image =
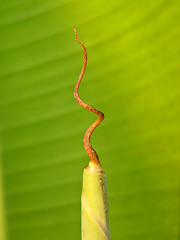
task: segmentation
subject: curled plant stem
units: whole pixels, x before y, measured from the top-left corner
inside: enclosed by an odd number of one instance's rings
[[[98,165],[100,165],[99,159],[97,154],[96,152],[91,145],[90,142],[91,135],[95,128],[102,122],[104,118],[104,114],[98,110],[82,101],[79,96],[78,90],[87,65],[87,53],[85,47],[78,38],[77,35],[76,29],[74,29],[76,39],[82,47],[84,52],[84,63],[80,74],[77,82],[75,86],[74,92],[74,96],[78,103],[84,108],[98,115],[99,116],[97,120],[88,128],[84,136],[83,142],[84,146],[85,149],[90,159],[90,163]]]

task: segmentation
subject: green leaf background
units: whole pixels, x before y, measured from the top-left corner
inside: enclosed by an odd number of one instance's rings
[[[93,0],[89,1],[77,0],[0,0],[0,148],[1,154],[0,181],[0,239],[5,240],[76,240],[80,239],[80,198],[82,183],[82,170],[88,163],[88,157],[83,148],[82,139],[87,128],[97,117],[80,107],[73,97],[73,91],[83,63],[83,53],[81,47],[75,40],[73,28],[77,29],[79,39],[85,44],[88,52],[88,63],[87,70],[80,88],[80,95],[83,100],[104,112],[105,119],[92,136],[92,144],[97,151],[107,176],[109,193],[111,236],[113,240],[180,240],[180,186],[179,182],[180,168],[180,34],[180,2],[176,0],[158,0],[154,1],[134,0]]]

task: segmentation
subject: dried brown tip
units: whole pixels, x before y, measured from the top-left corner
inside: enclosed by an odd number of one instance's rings
[[[99,159],[97,154],[96,152],[91,145],[90,142],[91,135],[95,128],[102,122],[104,118],[104,114],[93,107],[90,106],[84,102],[80,99],[78,91],[80,83],[84,74],[86,68],[87,62],[87,53],[85,47],[79,40],[77,37],[77,33],[75,28],[74,30],[76,39],[82,47],[84,52],[84,63],[80,74],[77,82],[75,86],[74,92],[74,96],[78,103],[84,108],[98,115],[99,116],[97,120],[88,128],[84,136],[83,142],[84,146],[85,149],[90,159],[90,163],[93,163],[97,165],[100,165]]]

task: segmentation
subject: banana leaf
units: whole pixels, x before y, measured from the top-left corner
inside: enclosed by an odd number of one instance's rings
[[[84,101],[102,111],[105,115],[104,121],[95,131],[92,137],[92,145],[96,150],[106,174],[108,186],[111,236],[113,240],[153,240],[176,240],[180,239],[180,124],[180,31],[180,2],[176,0],[137,1],[127,0],[98,1],[66,0],[0,0],[0,7],[0,240],[71,240],[79,240],[81,235],[80,210],[80,198],[82,187],[82,170],[88,163],[88,157],[83,147],[82,141],[85,131],[96,118],[96,116],[80,107],[73,97],[73,91],[83,63],[83,52],[75,40],[73,28],[77,30],[79,38],[85,45],[88,53],[88,63],[86,72],[78,93]]]

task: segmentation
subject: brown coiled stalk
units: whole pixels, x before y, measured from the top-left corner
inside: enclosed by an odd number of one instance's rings
[[[76,40],[79,42],[83,49],[84,53],[84,62],[83,67],[80,74],[77,82],[75,86],[74,92],[74,96],[78,103],[84,108],[98,115],[99,116],[97,120],[88,128],[84,136],[83,142],[84,146],[85,149],[90,159],[90,162],[96,164],[100,165],[99,159],[97,154],[96,152],[91,145],[90,142],[91,135],[95,128],[102,122],[104,118],[104,114],[93,107],[90,106],[81,100],[78,93],[79,86],[85,71],[87,63],[87,53],[85,47],[77,37],[77,34],[76,29],[74,29]]]

